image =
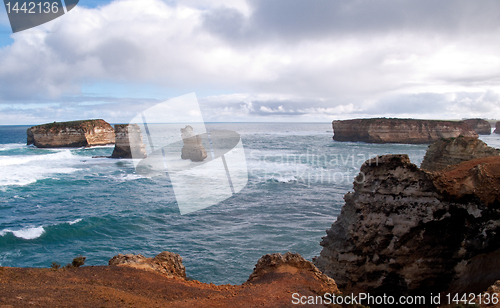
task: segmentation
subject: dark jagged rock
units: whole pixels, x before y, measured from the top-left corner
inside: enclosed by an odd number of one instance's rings
[[[500,157],[489,157],[463,162],[442,173],[428,173],[410,162],[407,155],[386,155],[364,163],[354,183],[354,192],[345,194],[345,204],[338,219],[327,232],[321,243],[323,247],[320,256],[314,259],[314,264],[327,275],[333,278],[343,291],[366,292],[373,294],[427,295],[449,289],[455,292],[481,292],[500,278],[500,267],[495,268],[500,250]],[[473,272],[474,279],[468,279]]]
[[[27,130],[27,144],[30,145],[32,144],[39,148],[81,147],[88,147],[100,145],[107,145],[115,143],[115,136],[113,127],[108,123],[101,119],[96,120],[88,120],[65,122],[56,122],[32,127]]]
[[[116,124],[115,127],[115,141],[116,139],[115,147],[111,156],[111,158],[129,158],[142,159],[148,157],[145,148],[145,144],[143,143],[142,136],[140,128],[137,124]]]
[[[181,154],[181,158],[185,160],[189,159],[194,162],[198,162],[202,161],[207,158],[207,154],[205,149],[202,144],[201,136],[195,135],[191,126],[187,126],[183,129],[181,129],[181,133],[184,145]]]
[[[489,122],[485,120],[481,119],[465,119],[467,120],[463,120],[463,122],[470,126],[477,134],[482,135],[490,135],[491,133],[491,126]]]
[[[461,162],[473,159],[500,155],[500,150],[490,147],[486,143],[476,138],[459,136],[461,137],[444,139],[437,141],[429,146],[420,168],[430,171],[438,171],[444,169],[449,166],[455,165]]]
[[[431,120],[402,119],[386,118],[374,118],[372,119],[359,119],[340,121],[333,121],[332,125],[334,130],[334,135],[333,139],[336,141],[345,141],[375,143],[395,143],[422,144],[431,143],[443,138],[457,137],[461,135],[471,137],[479,137],[468,125],[463,122]]]

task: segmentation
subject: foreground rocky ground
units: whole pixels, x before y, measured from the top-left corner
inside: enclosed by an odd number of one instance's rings
[[[242,285],[217,285],[185,280],[178,269],[184,267],[173,258],[161,262],[139,256],[121,256],[121,265],[52,269],[20,268],[0,268],[0,308],[10,307],[145,307],[283,307],[298,306],[292,304],[292,293],[298,293],[302,296],[315,296],[329,292],[339,292],[333,280],[320,273],[312,264],[296,254],[274,255],[267,255],[260,259],[248,281]],[[309,305],[306,307],[325,307],[322,305]]]

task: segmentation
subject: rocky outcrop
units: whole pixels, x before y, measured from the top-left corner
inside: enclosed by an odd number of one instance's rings
[[[474,130],[477,134],[482,135],[490,135],[491,133],[491,126],[489,122],[483,119],[467,119],[462,121],[465,123]]]
[[[259,259],[252,273],[246,283],[257,283],[262,280],[272,280],[274,276],[286,273],[294,275],[303,274],[314,277],[317,283],[322,287],[319,293],[323,294],[328,293],[333,294],[340,293],[334,280],[324,274],[311,262],[306,260],[299,254],[295,254],[288,252],[284,256],[279,253],[265,255]]]
[[[497,123],[496,121],[494,133],[496,134],[500,134],[500,121],[498,121]]]
[[[427,295],[447,290],[474,292],[483,291],[500,278],[500,269],[495,261],[500,253],[500,157],[481,158],[461,163],[443,173],[428,173],[410,162],[407,155],[385,155],[364,163],[354,183],[354,192],[345,194],[345,204],[338,219],[327,232],[321,243],[323,247],[320,256],[314,259],[314,264],[327,275],[333,278],[343,291],[366,292],[373,294]]]
[[[455,165],[461,162],[473,159],[500,155],[500,150],[487,146],[487,144],[476,138],[459,136],[461,137],[454,138],[442,139],[430,145],[424,157],[421,168],[430,171],[438,171],[444,169],[449,166]]]
[[[376,143],[395,143],[422,144],[431,143],[443,138],[457,137],[461,135],[471,137],[479,137],[468,125],[463,122],[431,120],[399,119],[385,118],[375,118],[371,119],[359,119],[340,121],[333,121],[334,141],[346,141]]]
[[[56,122],[32,127],[27,130],[27,144],[30,145],[32,144],[39,148],[81,147],[88,147],[100,145],[107,145],[115,143],[115,135],[113,127],[108,123],[101,119],[96,120],[89,120],[65,122]]]
[[[204,160],[207,156],[206,150],[202,144],[202,140],[200,135],[195,135],[191,126],[186,126],[183,130],[181,127],[181,134],[183,141],[184,145],[181,151],[181,158],[185,160],[189,159],[194,162],[199,162]]]
[[[142,255],[125,254],[127,255],[120,254],[109,260],[109,266],[125,266],[160,273],[168,277],[175,277],[186,278],[185,268],[182,263],[182,258],[180,255],[166,251],[165,251],[152,258],[147,258]]]
[[[111,158],[127,158],[142,159],[147,157],[147,155],[140,128],[137,124],[116,124],[115,127],[115,147],[111,156]]]

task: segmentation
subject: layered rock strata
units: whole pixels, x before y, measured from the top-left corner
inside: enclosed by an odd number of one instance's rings
[[[449,289],[455,292],[481,292],[500,278],[500,269],[495,261],[500,253],[500,157],[482,158],[460,163],[454,168],[442,173],[428,173],[410,162],[407,155],[386,155],[364,163],[354,183],[354,191],[344,195],[345,202],[340,215],[320,244],[324,247],[319,257],[314,259],[314,264],[327,275],[333,278],[343,291],[366,292],[373,294],[428,295]]]
[[[455,165],[461,162],[473,159],[500,155],[500,150],[487,146],[487,144],[476,138],[459,136],[461,137],[454,138],[442,139],[430,145],[424,157],[421,168],[430,171],[438,171],[444,169],[449,166]]]
[[[147,157],[146,148],[145,144],[143,143],[142,134],[140,128],[137,124],[116,124],[115,127],[115,147],[111,156],[111,158],[129,158],[142,159]]]
[[[187,126],[183,129],[181,129],[181,134],[183,141],[183,147],[181,151],[181,158],[185,160],[189,159],[194,162],[199,162],[204,160],[207,156],[206,150],[202,144],[202,140],[200,135],[195,135],[192,126]]]
[[[332,125],[334,132],[333,140],[338,141],[346,141],[376,143],[395,143],[422,144],[431,143],[443,138],[457,137],[461,135],[471,137],[479,137],[468,125],[463,122],[431,120],[400,119],[382,118],[374,118],[372,119],[359,119],[340,121],[333,121]]]
[[[467,120],[463,120],[463,122],[470,126],[477,134],[482,135],[490,135],[491,133],[491,126],[489,122],[483,119],[465,119]]]
[[[27,130],[27,144],[30,145],[32,144],[39,148],[81,147],[88,147],[100,145],[109,145],[115,143],[115,133],[113,127],[108,123],[101,119],[96,120],[89,120],[65,122],[56,122],[32,127]]]

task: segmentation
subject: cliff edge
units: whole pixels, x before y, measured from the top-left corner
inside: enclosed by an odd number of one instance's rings
[[[461,163],[443,173],[426,172],[410,162],[408,155],[385,155],[364,163],[354,183],[354,192],[347,193],[344,198],[345,202],[340,215],[321,242],[322,250],[320,256],[314,259],[314,264],[327,275],[333,278],[343,291],[368,292],[372,294],[415,295],[426,296],[448,290],[456,292],[482,292],[500,278],[500,267],[497,261],[500,251],[500,157],[481,158]]]
[[[483,119],[465,119],[467,120],[463,120],[463,122],[470,126],[477,134],[482,135],[490,135],[491,133],[491,124],[487,121]]]
[[[108,123],[100,118],[96,120],[88,120],[65,122],[55,122],[31,127],[27,131],[27,145],[33,145],[39,148],[81,147],[88,147],[100,145],[109,145],[115,143],[115,136],[113,127]]]
[[[338,141],[365,142],[370,143],[395,143],[422,144],[431,143],[443,138],[457,137],[461,135],[469,137],[478,137],[474,130],[463,122],[432,120],[400,119],[388,118],[373,118],[371,119],[358,119],[339,121],[333,121],[332,125],[334,132],[333,140]]]

